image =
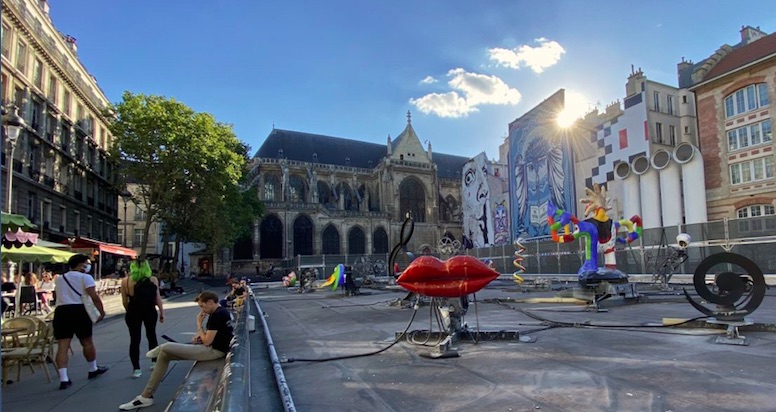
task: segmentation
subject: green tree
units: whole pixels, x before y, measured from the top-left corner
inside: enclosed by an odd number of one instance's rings
[[[109,111],[112,118],[110,129],[115,138],[113,155],[121,165],[120,172],[124,182],[133,180],[139,183],[133,196],[140,207],[145,209],[146,215],[143,238],[147,239],[151,223],[170,216],[170,210],[202,202],[202,199],[221,198],[228,195],[230,188],[238,183],[246,162],[244,153],[245,145],[237,139],[230,125],[217,122],[211,114],[196,112],[182,103],[166,97],[125,92],[120,102],[114,104]],[[141,246],[140,258],[146,258],[146,243]],[[181,217],[191,219],[193,214],[189,211]],[[201,215],[198,219],[206,219],[212,216]]]

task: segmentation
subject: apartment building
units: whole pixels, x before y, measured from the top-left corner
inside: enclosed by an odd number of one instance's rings
[[[774,143],[772,130],[774,114],[772,103],[776,97],[776,34],[767,34],[757,27],[745,26],[740,30],[741,40],[735,46],[723,45],[713,54],[698,63],[683,61],[678,66],[679,79],[683,86],[694,92],[697,100],[698,114],[699,145],[704,161],[705,183],[709,220],[719,220],[725,218],[746,218],[776,215],[776,171],[774,167]],[[776,229],[775,219],[764,220],[771,230]]]
[[[2,48],[1,65],[3,114],[16,110],[27,125],[13,144],[3,132],[2,169],[4,211],[25,215],[40,227],[42,238],[57,242],[78,237],[88,238],[100,242],[117,242],[118,198],[115,187],[116,169],[108,155],[111,136],[101,111],[109,105],[109,101],[79,59],[76,38],[58,32],[48,13],[49,7],[47,1],[2,0]],[[13,183],[9,202],[7,181],[11,170]]]

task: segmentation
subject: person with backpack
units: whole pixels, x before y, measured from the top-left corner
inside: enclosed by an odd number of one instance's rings
[[[158,321],[164,323],[164,309],[159,290],[159,281],[152,273],[148,260],[138,260],[130,263],[130,275],[122,280],[120,289],[123,305],[126,311],[125,319],[130,335],[130,342],[129,353],[133,368],[132,378],[138,378],[142,376],[142,371],[139,365],[141,336],[141,328],[145,325],[146,335],[150,351],[159,346],[156,333],[157,313],[158,306]],[[152,359],[151,369],[153,369],[156,359]]]

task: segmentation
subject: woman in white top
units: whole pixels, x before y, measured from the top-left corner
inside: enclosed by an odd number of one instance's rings
[[[41,303],[41,308],[48,314],[51,310],[48,302],[52,299],[52,295],[55,289],[55,284],[51,272],[47,271],[42,273],[42,280],[38,284],[36,290],[39,299]]]
[[[92,322],[81,299],[83,295],[89,295],[100,313],[98,322],[105,318],[105,313],[102,302],[96,291],[96,287],[93,277],[87,273],[91,270],[91,263],[88,256],[81,254],[76,254],[68,260],[70,271],[56,278],[57,304],[53,321],[54,336],[58,343],[58,350],[56,356],[56,363],[60,378],[60,390],[69,388],[73,384],[67,373],[68,360],[68,353],[73,335],[78,338],[83,349],[83,354],[89,364],[88,379],[93,379],[106,372],[107,367],[98,367],[96,361],[96,351],[92,337]]]

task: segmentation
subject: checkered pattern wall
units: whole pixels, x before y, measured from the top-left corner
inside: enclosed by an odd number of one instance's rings
[[[585,180],[586,187],[590,187],[595,183],[603,184],[614,180],[614,168],[617,163],[623,161],[630,163],[636,157],[641,154],[649,155],[649,131],[647,119],[646,97],[644,92],[625,99],[624,110],[623,114],[609,122],[604,123],[598,126],[596,131],[590,133],[590,142],[598,147],[598,160],[597,164]]]

